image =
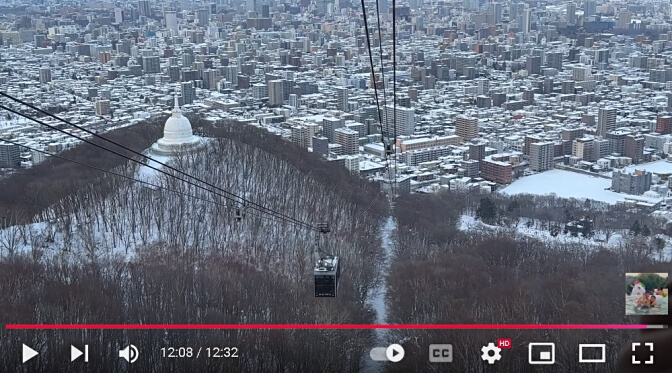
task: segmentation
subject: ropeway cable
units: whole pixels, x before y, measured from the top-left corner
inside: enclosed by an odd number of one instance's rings
[[[288,222],[292,222],[295,225],[312,230],[316,230],[317,228],[308,223],[306,223],[247,200],[212,184],[195,177],[173,167],[129,148],[114,141],[101,136],[52,114],[47,114],[53,117],[77,128],[109,142],[153,162],[157,163],[215,189],[223,193],[220,193],[188,180],[169,173],[148,163],[148,165],[137,159],[129,157],[119,152],[105,147],[101,145],[57,127],[46,123],[29,115],[23,113],[0,104],[0,108],[8,111],[47,127],[55,130],[101,149],[112,153],[171,177],[184,182],[197,188],[205,190],[218,196],[237,203],[243,202],[246,208],[250,208],[259,212],[271,215]],[[45,112],[44,111],[2,92],[0,92],[1,96],[8,97],[18,102],[41,112]]]
[[[0,138],[0,143],[4,142],[18,146],[36,152],[69,162],[90,168],[104,173],[122,178],[169,192],[181,195],[206,202],[212,203],[218,206],[223,207],[226,209],[232,209],[233,207],[216,201],[180,191],[168,188],[164,186],[156,184],[119,173],[88,164],[79,161],[42,150],[7,139]],[[265,216],[261,214],[248,214],[250,215],[262,218],[271,219],[275,218],[272,216]]]

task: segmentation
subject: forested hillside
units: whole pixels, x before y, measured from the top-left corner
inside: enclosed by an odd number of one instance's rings
[[[397,199],[395,214],[398,220],[399,242],[396,259],[390,271],[388,299],[391,323],[538,324],[608,324],[635,323],[638,319],[624,316],[624,272],[667,272],[671,265],[642,249],[642,242],[638,239],[627,240],[616,250],[559,241],[544,242],[510,232],[460,231],[457,227],[461,213],[483,197],[452,193],[441,193],[433,196],[407,195]],[[425,353],[430,343],[453,343],[455,356],[451,369],[462,372],[481,372],[487,364],[479,359],[481,347],[500,338],[512,338],[514,348],[502,351],[502,360],[487,370],[495,372],[536,372],[545,370],[527,363],[527,342],[554,342],[559,359],[550,371],[585,372],[576,357],[578,343],[607,343],[607,363],[601,368],[614,372],[618,354],[634,335],[632,331],[576,330],[567,331],[547,330],[440,331],[434,330],[414,331],[395,331],[396,339],[405,341],[406,357],[401,363],[388,365],[393,372],[432,371]],[[538,214],[544,214],[542,204],[537,200]],[[520,204],[527,207],[527,201],[520,200]]]
[[[103,172],[52,157],[28,170],[22,170],[8,178],[0,180],[0,210],[2,214],[0,218],[6,218],[5,224],[27,223],[33,220],[58,200],[75,192],[103,174]],[[106,133],[105,137],[136,151],[140,152],[147,148],[161,136],[162,132],[161,124],[165,122],[165,118],[156,118],[136,125],[115,130]],[[126,163],[123,157],[104,151],[89,144],[80,144],[74,148],[61,152],[60,156],[107,170],[114,168]],[[121,148],[98,139],[90,138],[91,142],[104,146],[127,156],[131,156],[131,153]],[[100,191],[107,194],[107,189]]]
[[[229,131],[210,140],[206,150],[172,159],[174,167],[269,208],[308,223],[329,222],[333,231],[326,237],[325,251],[341,256],[344,264],[338,299],[314,299],[312,274],[315,233],[248,209],[242,222],[234,219],[231,202],[160,174],[154,181],[181,194],[158,190],[106,174],[91,180],[72,194],[60,196],[48,208],[33,215],[33,224],[10,226],[1,231],[0,306],[1,323],[241,323],[372,323],[373,315],[364,302],[367,292],[380,278],[376,259],[380,254],[378,230],[386,203],[376,186],[334,169],[338,167],[303,152],[299,157],[279,156],[225,136]],[[26,343],[47,352],[39,358],[52,369],[67,357],[70,342],[88,343],[96,357],[88,367],[89,371],[103,371],[126,364],[118,356],[118,349],[129,343],[136,344],[143,358],[132,366],[139,371],[221,371],[226,368],[237,371],[357,371],[363,350],[371,345],[370,331],[209,331],[185,330],[177,332],[123,331],[22,332],[0,337],[0,351]],[[161,347],[238,346],[239,359],[161,359]],[[134,177],[140,172],[138,166],[126,162],[114,170]],[[0,366],[9,367],[16,360],[9,354],[1,354]],[[339,351],[326,356],[323,351]],[[352,203],[356,198],[367,203]],[[39,184],[49,193],[48,185]]]

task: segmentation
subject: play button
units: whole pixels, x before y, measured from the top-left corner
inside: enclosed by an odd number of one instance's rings
[[[29,360],[38,355],[38,352],[27,346],[28,345],[23,344],[22,347],[22,363],[26,363]]]
[[[389,361],[393,362],[397,362],[401,361],[404,357],[405,356],[405,352],[402,346],[398,344],[393,344],[389,346],[388,346],[386,350],[386,356]]]

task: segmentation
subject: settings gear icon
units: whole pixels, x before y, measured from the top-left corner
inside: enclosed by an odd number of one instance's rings
[[[497,361],[501,359],[500,351],[501,353],[501,348],[497,347],[496,347],[494,343],[490,342],[488,345],[481,348],[482,354],[481,356],[482,360],[486,361],[490,364],[494,364],[496,360]]]

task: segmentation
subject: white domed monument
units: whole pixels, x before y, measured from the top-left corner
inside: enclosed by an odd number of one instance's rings
[[[182,115],[182,110],[180,109],[177,96],[175,96],[175,104],[171,117],[167,119],[164,128],[164,136],[151,146],[151,152],[158,155],[167,156],[181,154],[197,150],[204,143],[201,137],[193,135],[193,131],[190,122],[186,117]]]

